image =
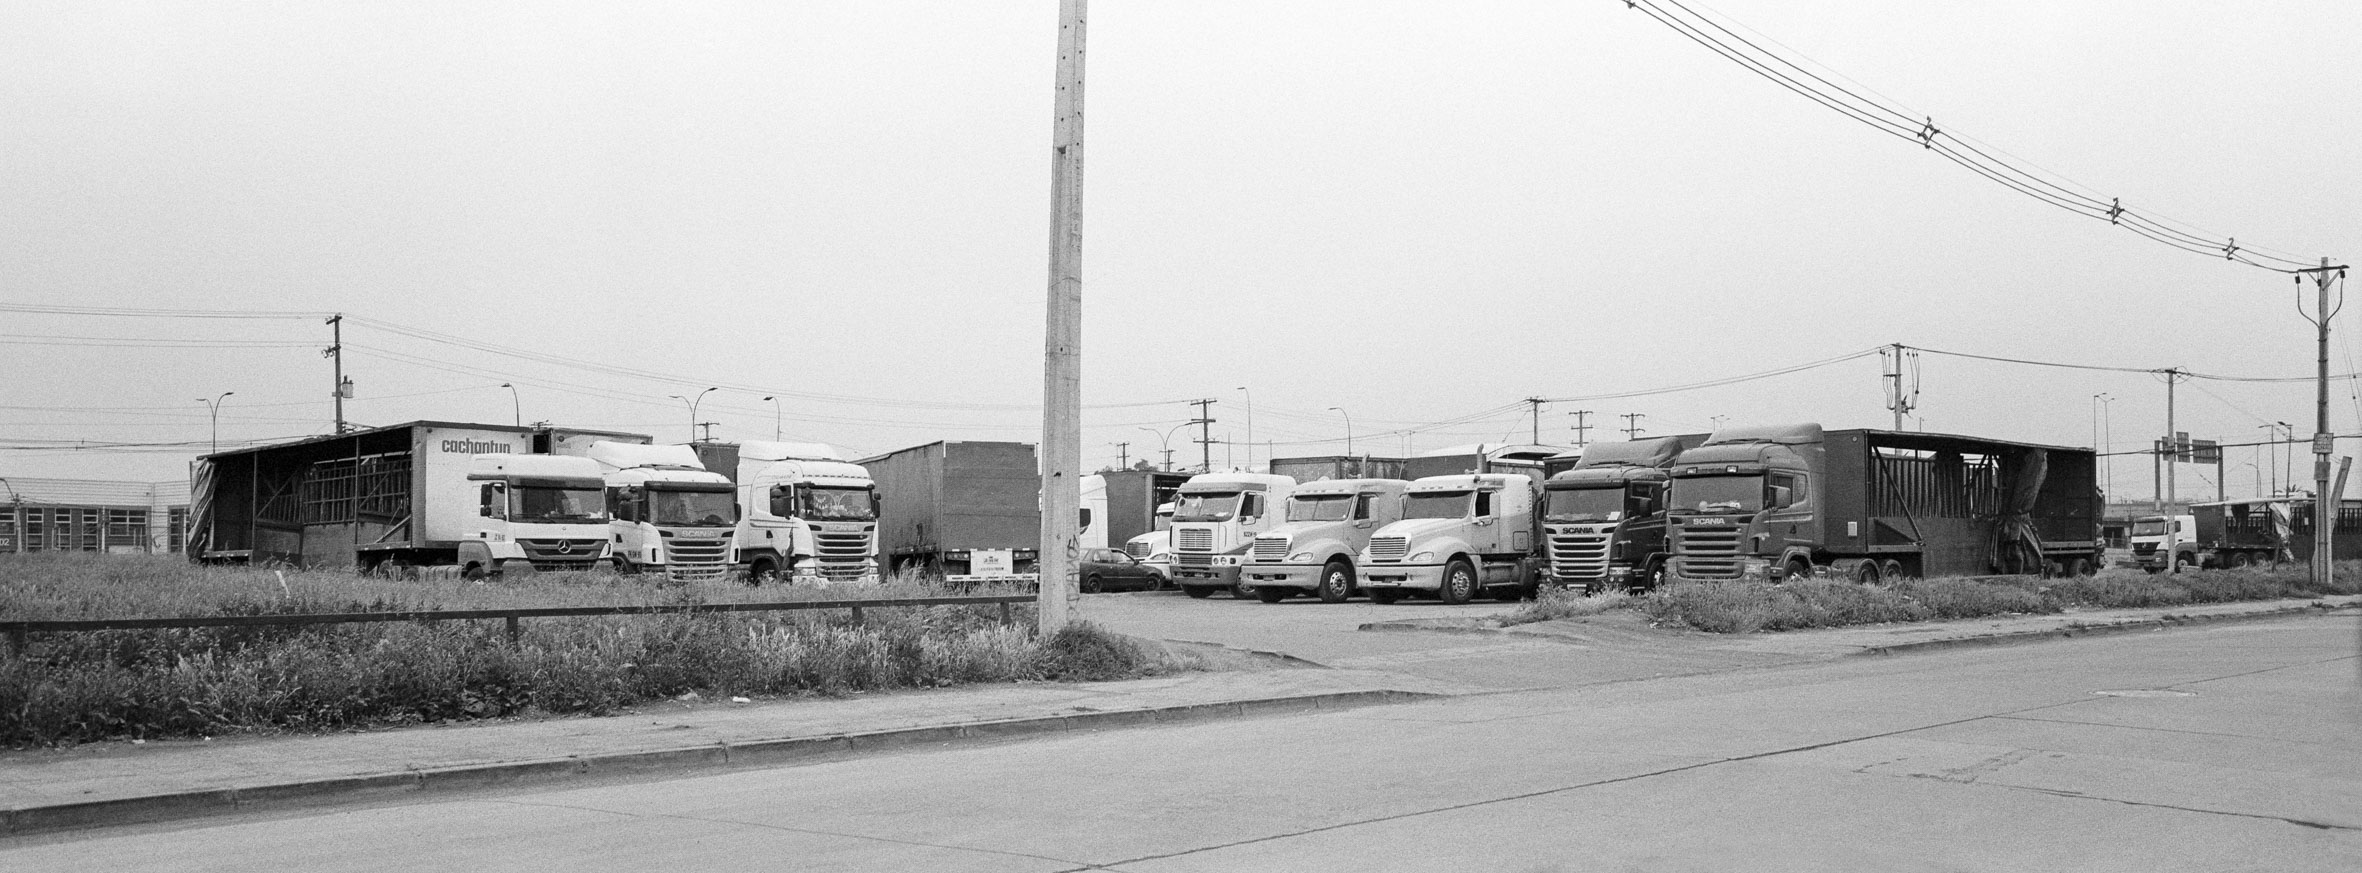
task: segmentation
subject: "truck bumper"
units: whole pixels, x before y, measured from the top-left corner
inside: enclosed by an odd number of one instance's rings
[[[1247,564],[1241,568],[1242,582],[1253,587],[1287,587],[1307,589],[1317,588],[1322,567],[1317,565],[1285,564]]]
[[[1240,568],[1236,566],[1217,566],[1213,567],[1191,566],[1174,566],[1173,577],[1175,584],[1186,587],[1214,587],[1227,588],[1240,583]]]
[[[1431,590],[1439,590],[1445,570],[1445,564],[1373,564],[1361,569],[1360,584],[1364,589],[1377,588]]]

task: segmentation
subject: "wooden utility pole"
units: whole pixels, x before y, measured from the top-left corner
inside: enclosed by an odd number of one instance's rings
[[[1213,443],[1210,434],[1210,425],[1216,421],[1210,415],[1210,406],[1218,400],[1212,399],[1188,401],[1199,408],[1198,416],[1189,423],[1201,426],[1201,435],[1197,441],[1201,447],[1201,466],[1198,472],[1205,473],[1212,472],[1210,460],[1210,447]]]
[[[1639,434],[1645,430],[1637,425],[1637,420],[1645,417],[1645,414],[1637,413],[1628,413],[1620,415],[1628,421],[1624,430],[1628,440],[1637,440]]]
[[[1038,562],[1038,629],[1045,635],[1057,632],[1067,623],[1078,598],[1081,441],[1081,270],[1086,0],[1061,0],[1054,107],[1052,199],[1045,351],[1041,540]]]
[[[333,358],[334,433],[342,434],[346,429],[344,410],[344,400],[348,395],[348,389],[342,372],[341,361],[341,324],[342,316],[340,312],[328,318],[325,322],[332,327],[332,345],[323,352],[323,356]]]
[[[1577,448],[1583,448],[1587,446],[1587,433],[1591,426],[1587,424],[1587,415],[1592,414],[1592,410],[1578,410],[1567,413],[1575,418],[1576,422],[1572,427],[1575,433],[1575,444]]]
[[[1543,398],[1538,396],[1530,396],[1523,401],[1531,405],[1532,427],[1531,440],[1530,445],[1540,445],[1539,436],[1539,416],[1542,406],[1547,401]]]

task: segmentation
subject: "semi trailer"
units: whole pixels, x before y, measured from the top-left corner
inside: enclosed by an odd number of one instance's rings
[[[311,567],[351,566],[370,572],[444,565],[478,577],[516,569],[591,569],[610,558],[604,479],[596,461],[552,455],[553,449],[599,441],[646,442],[646,435],[431,421],[414,422],[208,454],[193,464],[189,556],[208,563],[281,563]]]
[[[1159,507],[1171,502],[1189,475],[1150,470],[1111,470],[1086,476],[1081,479],[1083,516],[1080,520],[1079,535],[1083,548],[1122,548],[1135,537],[1163,529],[1167,517],[1159,514]]]
[[[1550,580],[1555,584],[1590,590],[1660,585],[1672,554],[1666,531],[1666,499],[1672,479],[1668,469],[1682,450],[1700,445],[1708,435],[1700,434],[1598,444],[1587,447],[1570,469],[1554,474],[1544,484],[1543,522],[1548,540]]]
[[[2313,524],[2316,503],[2310,496],[2278,496],[2196,504],[2190,506],[2195,535],[2174,553],[2176,567],[2227,568],[2309,562],[2316,551]],[[2333,561],[2362,560],[2362,500],[2339,500],[2331,540]]]
[[[1675,576],[1696,580],[1769,580],[1831,575],[1868,583],[1894,578],[1965,574],[2089,574],[2097,570],[2100,505],[2094,451],[1962,436],[1863,429],[1826,431],[1816,424],[1725,429],[1674,459],[1668,512]]]
[[[1298,485],[1285,501],[1282,523],[1256,536],[1241,569],[1245,583],[1264,603],[1275,603],[1297,594],[1315,594],[1324,602],[1339,603],[1360,591],[1356,561],[1376,530],[1401,519],[1403,494],[1409,483],[1401,479],[1329,479]]]
[[[876,483],[882,506],[879,524],[881,556],[888,572],[914,571],[940,575],[945,581],[965,584],[987,582],[1037,583],[1038,544],[1041,536],[1041,480],[1034,446],[1024,443],[988,441],[940,441],[895,451],[859,461]]]
[[[879,583],[880,497],[867,468],[847,461],[830,446],[811,443],[749,441],[742,443],[701,442],[691,444],[705,467],[728,476],[734,488],[738,513],[731,537],[730,562],[750,584],[760,585],[782,580],[801,585]]]

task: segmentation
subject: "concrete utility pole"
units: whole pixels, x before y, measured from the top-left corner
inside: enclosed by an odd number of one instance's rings
[[[1244,393],[1246,400],[1247,430],[1247,472],[1253,472],[1254,463],[1253,454],[1254,432],[1252,421],[1252,397],[1251,392],[1246,386],[1241,386],[1236,389]]]
[[[1201,426],[1201,435],[1197,441],[1201,447],[1201,463],[1200,472],[1212,472],[1210,448],[1213,443],[1210,434],[1210,425],[1216,421],[1210,415],[1210,405],[1219,401],[1215,399],[1202,399],[1188,402],[1199,408],[1198,416],[1188,423]]]
[[[1113,444],[1119,448],[1119,470],[1129,468],[1128,453],[1128,442],[1119,441]]]
[[[346,429],[344,410],[344,401],[350,394],[350,389],[343,375],[341,365],[341,313],[330,316],[325,322],[332,327],[332,345],[323,351],[323,357],[333,358],[334,433],[343,433]]]
[[[2342,307],[2342,290],[2337,308],[2331,308],[2330,289],[2333,279],[2342,280],[2346,266],[2331,266],[2328,258],[2323,258],[2319,267],[2297,270],[2295,278],[2300,287],[2306,272],[2312,274],[2318,288],[2318,300],[2313,314],[2305,317],[2316,325],[2318,334],[2317,421],[2312,449],[2315,457],[2314,553],[2310,562],[2312,577],[2316,583],[2327,583],[2332,577],[2332,536],[2338,504],[2337,495],[2332,493],[2330,456],[2334,451],[2334,437],[2330,430],[2328,409],[2329,341],[2331,320]],[[2297,308],[2303,313],[2301,290]]]
[[[1530,396],[1523,401],[1531,405],[1532,426],[1531,445],[1540,445],[1539,436],[1539,416],[1542,405],[1546,402],[1543,398],[1536,396]]]
[[[1079,599],[1081,423],[1080,352],[1082,308],[1081,264],[1084,146],[1084,91],[1086,0],[1061,0],[1054,106],[1052,188],[1045,351],[1042,457],[1043,505],[1037,593],[1038,630],[1045,635],[1063,629]]]
[[[2157,448],[2162,478],[2155,500],[2155,508],[2162,513],[2169,501],[2178,500],[2176,468],[2181,458],[2182,442],[2175,429],[2175,384],[2185,376],[2176,368],[2168,368],[2161,371],[2166,377],[2167,393],[2165,438],[2159,441]]]
[[[1887,407],[1894,412],[1894,430],[1903,431],[1905,417],[1917,406],[1919,387],[1916,352],[1897,342],[1882,352],[1882,358],[1887,365],[1884,378],[1887,383]],[[1909,372],[1909,387],[1905,387],[1906,368]]]
[[[1577,448],[1587,447],[1587,433],[1591,426],[1587,424],[1587,416],[1594,411],[1588,410],[1577,410],[1567,413],[1576,418],[1576,423],[1572,427],[1575,433],[1575,444]]]
[[[1628,421],[1624,430],[1628,440],[1636,440],[1638,435],[1645,430],[1637,425],[1637,420],[1645,417],[1645,414],[1635,413],[1629,413],[1620,415]]]

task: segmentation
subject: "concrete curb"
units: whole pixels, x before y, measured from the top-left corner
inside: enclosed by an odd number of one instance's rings
[[[2152,630],[2198,624],[2215,624],[2306,615],[2323,615],[2356,609],[2354,604],[2313,603],[2300,606],[2218,615],[2176,615],[2169,613],[2152,619],[2139,619],[2095,625],[2079,625],[2035,631],[2007,632],[1956,638],[1926,640],[1865,647],[1856,654],[1877,656],[1956,648],[1998,646],[2048,640]]]
[[[1075,731],[1327,711],[1440,698],[1442,694],[1378,689],[1046,716],[804,737],[787,737],[651,750],[320,778],[0,810],[0,839],[97,827],[185,820],[215,815],[397,796],[429,791],[467,790],[544,784],[584,778],[699,769],[721,770],[777,766],[820,758]]]

